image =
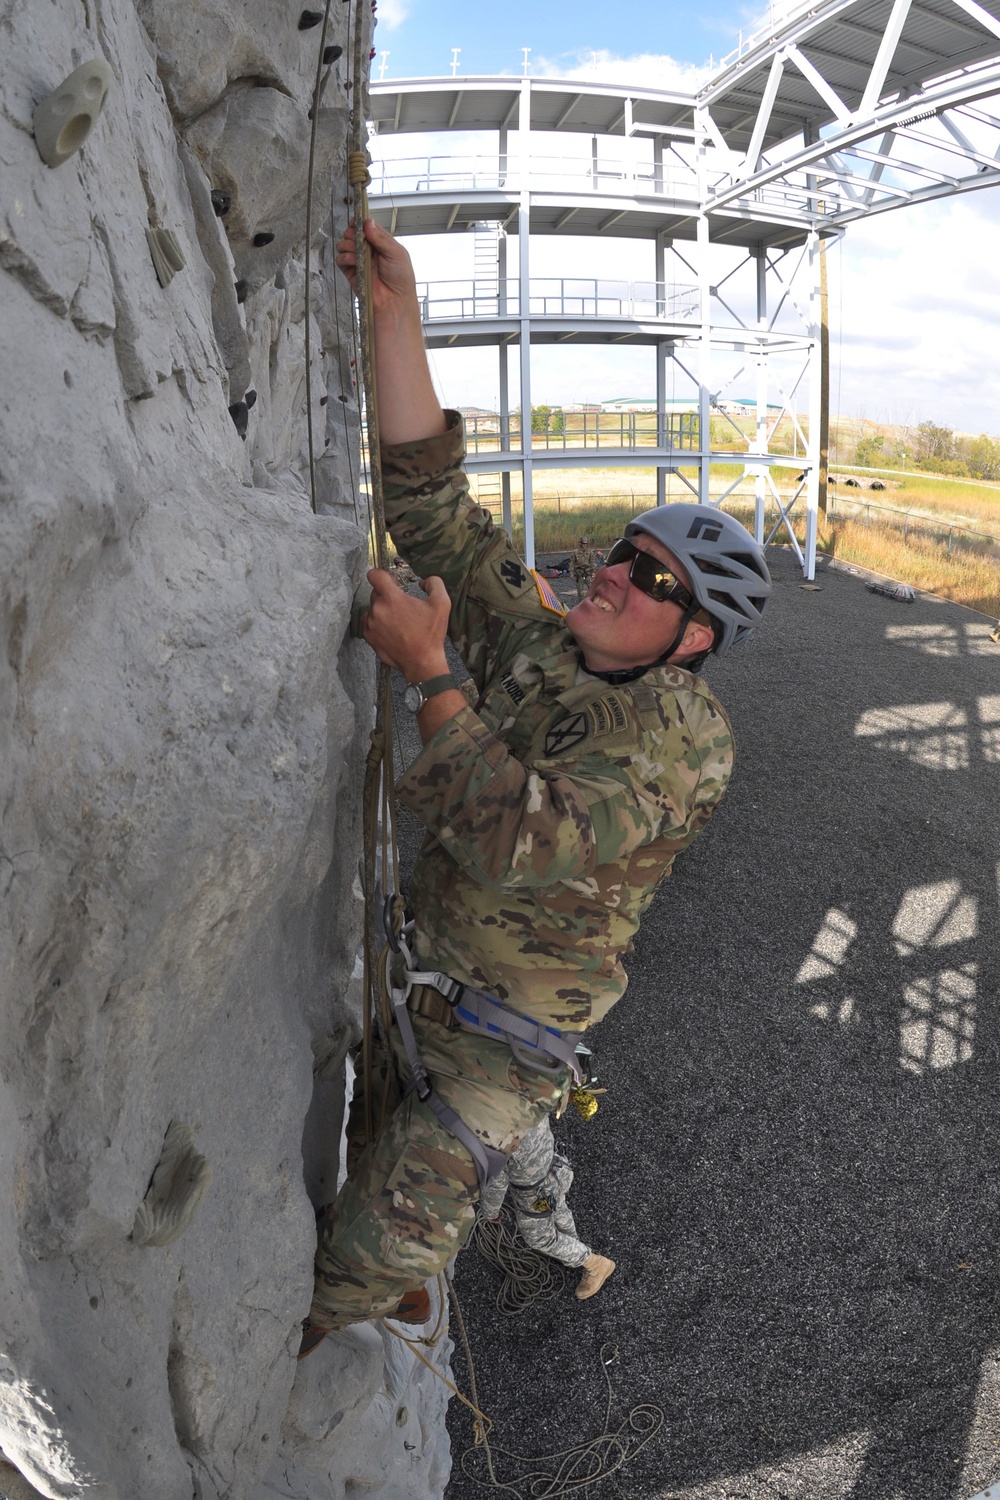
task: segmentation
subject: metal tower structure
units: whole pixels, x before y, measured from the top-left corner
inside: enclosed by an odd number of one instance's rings
[[[377,219],[398,235],[476,231],[477,273],[470,293],[432,282],[423,289],[425,330],[431,347],[492,343],[500,353],[500,432],[490,452],[470,452],[469,467],[502,473],[505,521],[510,522],[510,474],[522,474],[526,555],[533,561],[532,470],[595,463],[594,447],[533,445],[529,421],[514,422],[508,399],[508,350],[518,351],[522,413],[531,413],[531,344],[586,342],[646,344],[656,348],[657,420],[653,447],[601,449],[600,465],[656,466],[658,503],[669,472],[678,473],[704,503],[717,503],[752,481],[758,540],[783,532],[795,547],[807,578],[814,575],[819,488],[819,437],[824,398],[820,362],[819,271],[822,245],[861,217],[997,184],[1000,172],[1000,0],[823,0],[784,8],[747,35],[696,95],[525,77],[424,79],[371,85],[371,118],[375,137],[407,132],[442,133],[443,155],[376,163],[371,203]],[[530,237],[541,235],[647,240],[652,250],[651,281],[609,291],[606,282],[542,283],[531,277]],[[694,392],[698,420],[681,422],[667,407],[668,369]],[[490,146],[473,159],[446,154],[448,132],[482,132]],[[710,465],[737,464],[740,476],[721,494],[709,494]],[[753,385],[750,435],[729,414],[730,400]],[[800,452],[775,453],[773,436],[782,417],[790,420]],[[591,138],[589,159],[559,151],[567,136]],[[772,472],[794,471],[790,495],[780,496]],[[483,244],[496,236],[496,270],[487,272]],[[792,512],[805,510],[805,544],[796,541]],[[777,504],[777,519],[765,535],[767,496]],[[516,275],[508,275],[508,246],[516,233]]]

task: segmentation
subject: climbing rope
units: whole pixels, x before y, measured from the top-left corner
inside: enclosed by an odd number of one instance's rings
[[[518,1316],[534,1303],[550,1300],[569,1286],[569,1276],[559,1263],[527,1246],[514,1230],[507,1209],[503,1208],[495,1221],[478,1217],[470,1241],[485,1260],[501,1272],[503,1280],[495,1300],[496,1308],[506,1317]]]
[[[520,1455],[489,1441],[493,1423],[482,1414],[470,1343],[451,1275],[445,1273],[468,1370],[471,1399],[462,1401],[474,1414],[473,1445],[463,1452],[460,1463],[464,1474],[480,1487],[497,1489],[525,1500],[557,1500],[607,1478],[626,1464],[663,1429],[665,1418],[661,1408],[651,1403],[637,1403],[612,1427],[613,1391],[608,1367],[619,1357],[616,1346],[602,1344],[599,1354],[607,1395],[603,1430],[592,1438],[546,1455],[530,1456]],[[499,1476],[495,1459],[502,1459],[516,1471],[505,1477]]]
[[[322,96],[332,65],[328,66],[324,75],[324,58],[332,0],[325,0],[317,57],[317,69],[310,113],[311,128],[308,159],[304,275],[305,280],[304,295],[305,381],[306,395],[308,451],[311,505],[313,513],[317,512],[314,432],[312,402],[311,367],[311,267],[312,205],[314,185],[316,140]]]
[[[487,1432],[461,1455],[461,1469],[475,1484],[529,1500],[551,1500],[583,1490],[611,1476],[633,1459],[662,1429],[665,1419],[662,1409],[650,1403],[637,1403],[612,1427],[614,1396],[608,1367],[619,1357],[615,1345],[603,1344],[599,1356],[607,1397],[603,1430],[590,1439],[547,1454],[533,1456],[521,1455],[491,1442]],[[501,1458],[510,1472],[502,1478],[497,1463]]]

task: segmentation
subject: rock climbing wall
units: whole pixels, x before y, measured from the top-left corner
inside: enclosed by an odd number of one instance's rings
[[[1,0],[0,214],[0,948],[0,1492],[131,1500],[292,1497],[440,1495],[447,1470],[441,1385],[382,1329],[351,1329],[296,1367],[299,1324],[310,1303],[315,1204],[333,1196],[345,1051],[357,1028],[356,946],[360,768],[370,724],[371,676],[368,650],[345,637],[351,599],[366,564],[364,525],[358,525],[358,432],[349,299],[332,270],[332,222],[343,224],[352,75],[349,27],[372,28],[370,0],[331,6],[322,108],[317,113],[309,300],[317,513],[310,503],[306,414],[305,253],[310,117],[322,28],[287,0]]]

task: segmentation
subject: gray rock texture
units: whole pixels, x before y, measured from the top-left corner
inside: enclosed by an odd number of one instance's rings
[[[0,379],[0,1442],[0,1492],[114,1500],[246,1499],[440,1495],[447,1472],[443,1385],[386,1331],[352,1329],[296,1367],[299,1324],[310,1303],[315,1204],[334,1194],[345,1050],[357,1030],[359,776],[368,738],[372,684],[367,649],[345,637],[353,593],[367,560],[356,512],[358,423],[349,299],[333,276],[331,200],[343,224],[352,4],[332,6],[328,41],[346,49],[328,77],[317,124],[310,301],[318,515],[310,506],[305,414],[305,219],[310,113],[321,29],[298,31],[299,8],[271,0],[1,0],[0,313],[5,352]],[[36,107],[82,63],[99,57],[112,71],[105,107],[81,147],[55,168],[43,163],[31,131]],[[162,286],[148,233],[183,263]],[[216,216],[211,190],[229,194],[229,212]]]

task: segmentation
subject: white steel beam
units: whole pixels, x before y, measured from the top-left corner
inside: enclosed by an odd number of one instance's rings
[[[794,45],[787,49],[788,57],[829,107],[838,121],[844,125],[852,118],[851,113],[836,92],[810,60]]]
[[[1000,60],[998,56],[971,76],[952,77],[928,89],[922,97],[895,100],[880,106],[870,118],[853,122],[800,149],[784,160],[766,164],[744,179],[731,178],[707,192],[706,207],[712,212],[768,185],[785,183],[790,191],[802,195],[802,188],[793,186],[795,176],[869,139],[874,135],[890,131],[903,132],[908,124],[918,124],[922,120],[958,105],[989,97],[1000,92]]]
[[[952,0],[958,7],[975,20],[985,29],[995,36],[1000,40],[1000,23],[997,19],[974,0]]]
[[[753,131],[742,169],[743,175],[750,178],[756,170],[765,134],[771,117],[784,69],[783,54],[778,54],[773,58],[767,83],[759,106]]]
[[[911,0],[894,0],[892,11],[865,89],[858,112],[859,117],[864,118],[872,114],[878,102],[910,8]]]

